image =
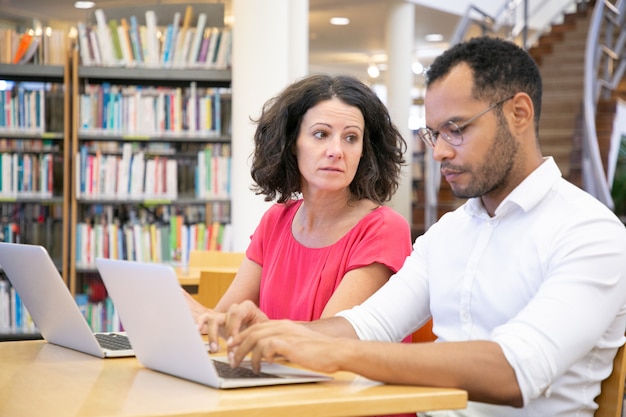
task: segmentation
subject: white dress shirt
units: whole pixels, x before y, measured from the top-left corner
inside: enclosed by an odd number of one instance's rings
[[[623,343],[626,326],[626,228],[611,211],[594,198],[563,179],[559,170],[552,158],[546,158],[543,164],[514,189],[497,208],[494,217],[489,217],[478,199],[470,199],[462,207],[445,215],[423,235],[416,239],[413,251],[400,271],[382,288],[361,305],[338,314],[350,321],[362,340],[398,341],[418,328],[432,316],[433,330],[439,341],[491,340],[499,344],[516,375],[524,401],[523,409],[470,402],[467,409],[445,415],[491,416],[592,417],[596,406],[594,399],[600,391],[600,382],[610,373],[616,348]]]

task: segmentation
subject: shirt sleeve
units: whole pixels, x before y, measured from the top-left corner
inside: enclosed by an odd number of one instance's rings
[[[348,249],[349,262],[347,267],[347,271],[378,263],[386,265],[394,274],[400,269],[411,251],[411,243],[410,228],[407,221],[400,215],[389,207],[381,207],[376,210],[375,215],[367,217],[356,225],[349,238],[351,242],[346,242],[346,249]]]

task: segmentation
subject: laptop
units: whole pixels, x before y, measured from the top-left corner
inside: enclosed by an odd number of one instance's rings
[[[96,333],[92,331],[44,246],[0,242],[0,266],[18,294],[44,339],[48,342],[102,358],[135,356],[125,332]]]
[[[147,368],[195,382],[215,388],[235,388],[323,381],[333,379],[327,375],[320,374],[284,365],[266,363],[262,364],[260,375],[254,374],[249,363],[234,369],[237,373],[241,372],[246,375],[229,376],[221,373],[233,371],[224,356],[210,356],[185,298],[175,272],[171,266],[163,264],[96,258],[96,265],[133,346],[138,361]]]

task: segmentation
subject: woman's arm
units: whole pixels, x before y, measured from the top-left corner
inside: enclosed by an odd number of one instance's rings
[[[322,313],[320,318],[332,317],[339,312],[360,304],[364,301],[386,283],[393,272],[386,266],[378,263],[375,263],[347,272],[326,305]]]

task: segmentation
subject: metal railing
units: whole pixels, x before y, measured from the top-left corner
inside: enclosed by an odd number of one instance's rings
[[[608,0],[598,0],[595,5],[588,33],[585,55],[585,71],[583,100],[584,116],[583,157],[583,188],[589,192],[610,208],[614,209],[614,202],[611,195],[611,186],[608,181],[605,168],[600,154],[596,126],[596,120],[597,106],[600,99],[608,99],[623,78],[626,67],[626,25],[625,20],[626,2],[619,0],[612,3]]]

